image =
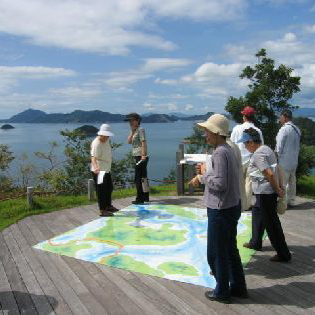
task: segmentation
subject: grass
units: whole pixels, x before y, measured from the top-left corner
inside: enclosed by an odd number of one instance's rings
[[[35,197],[34,209],[29,209],[25,198],[19,198],[0,202],[0,231],[7,227],[28,216],[33,215],[56,211],[63,209],[81,206],[82,205],[93,204],[97,201],[89,201],[86,195],[74,196],[68,196],[61,195],[57,196],[39,196]],[[150,192],[152,195],[159,196],[176,195],[176,190],[175,185],[166,185],[164,186],[154,186],[150,188]],[[117,199],[135,196],[136,192],[134,188],[113,191],[112,198]]]
[[[305,176],[297,180],[297,191],[300,196],[309,198],[314,199],[315,199],[315,176]]]
[[[25,198],[19,198],[0,202],[0,231],[7,227],[28,216],[50,212],[89,204],[93,204],[97,201],[89,201],[86,195],[79,196],[55,196],[35,197],[35,206],[32,210],[28,208]],[[299,196],[315,199],[315,176],[307,176],[298,180],[297,187]],[[160,196],[165,196],[176,195],[176,189],[175,185],[165,185],[161,186],[154,186],[150,187],[150,191],[151,195]],[[128,188],[130,189],[115,190],[112,195],[113,199],[117,199],[135,196],[136,193],[134,188]]]

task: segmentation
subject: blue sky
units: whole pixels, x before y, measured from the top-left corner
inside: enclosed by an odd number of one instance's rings
[[[223,112],[228,96],[242,96],[247,90],[247,82],[238,78],[244,66],[257,63],[254,54],[261,48],[266,48],[268,55],[279,63],[283,63],[294,68],[294,74],[302,77],[301,92],[294,97],[292,103],[301,107],[315,107],[315,2],[310,0],[178,0],[174,1],[158,0],[27,0],[0,0],[0,119],[8,118],[28,108],[39,109],[49,113],[61,112],[67,113],[76,109],[87,110],[97,109],[114,113],[124,113],[135,111],[140,113],[155,112],[163,113],[180,112],[187,114],[200,114],[208,111]]]

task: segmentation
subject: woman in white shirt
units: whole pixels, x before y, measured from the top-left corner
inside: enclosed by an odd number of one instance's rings
[[[112,164],[111,149],[109,139],[113,134],[108,124],[102,124],[98,133],[98,136],[92,141],[91,146],[91,169],[96,189],[96,193],[100,212],[100,216],[112,216],[114,211],[115,212],[119,210],[111,204],[111,196],[113,189],[111,174],[111,162]]]

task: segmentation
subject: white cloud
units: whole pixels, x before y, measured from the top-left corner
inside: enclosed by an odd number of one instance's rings
[[[170,111],[177,110],[177,108],[178,108],[176,104],[170,103],[168,104],[166,104],[168,110]]]
[[[147,79],[152,77],[152,75],[147,73],[145,73],[138,71],[128,71],[124,72],[113,72],[108,75],[108,78],[104,79],[105,84],[113,88],[118,88],[128,86],[133,84],[137,82],[138,81]]]
[[[144,103],[143,106],[144,109],[147,110],[151,111],[155,110],[155,106],[153,104],[149,103]]]
[[[7,91],[18,83],[18,80],[25,79],[50,79],[64,77],[70,77],[76,74],[74,71],[68,69],[60,68],[54,68],[38,66],[39,67],[31,66],[15,66],[11,67],[5,66],[0,66],[0,92],[4,92]]]
[[[165,79],[157,78],[154,82],[158,84],[170,85],[174,85],[178,84],[178,80],[172,79]]]
[[[4,66],[0,66],[0,76],[11,76],[23,78],[32,78],[39,79],[44,78],[55,77],[66,76],[66,77],[75,75],[75,71],[69,70],[62,68],[53,68],[38,66],[39,67],[29,66],[16,66],[12,67]]]
[[[304,27],[306,28],[304,28],[307,33],[315,33],[315,24],[313,25],[308,25]],[[314,7],[315,9],[315,6]]]
[[[161,18],[177,19],[182,18],[197,20],[223,21],[238,18],[246,10],[247,0],[179,0],[175,1],[161,0],[105,0],[91,0],[87,1],[79,0],[48,1],[34,0],[0,0],[0,32],[24,37],[30,43],[43,46],[51,46],[84,51],[113,54],[127,54],[131,46],[151,47],[163,50],[171,50],[175,48],[175,44],[149,31],[146,26],[155,22]]]
[[[296,75],[301,77],[301,84],[303,87],[304,88],[315,88],[315,63],[311,64],[303,64],[301,68],[297,69],[294,70],[293,75]]]
[[[185,99],[189,97],[191,97],[190,96],[178,93],[172,94],[156,94],[151,92],[148,94],[148,98],[153,99]]]
[[[181,68],[189,65],[193,62],[187,59],[173,58],[149,58],[145,60],[145,64],[142,67],[142,71],[145,72],[156,72],[161,70],[165,70],[177,68]]]
[[[185,18],[203,20],[227,20],[237,18],[242,15],[247,6],[247,1],[243,0],[179,0],[175,1],[161,0],[152,0],[148,1],[151,5],[152,9],[156,12],[157,15],[175,18]]]
[[[112,72],[108,74],[104,81],[107,85],[113,88],[124,87],[134,84],[138,81],[148,79],[153,77],[154,73],[164,70],[168,71],[180,68],[185,67],[191,63],[191,61],[186,59],[166,58],[149,58],[144,60],[144,64],[137,69],[130,70],[118,72]],[[159,78],[155,79],[156,83],[162,83]]]
[[[195,107],[191,104],[186,104],[185,109],[187,111],[189,111],[193,109]]]
[[[84,98],[90,99],[90,98],[98,96],[102,94],[102,90],[98,87],[94,87],[87,85],[89,86],[70,86],[62,88],[54,88],[49,90],[48,93],[58,97],[69,98],[73,99]]]
[[[200,82],[209,81],[214,80],[221,77],[229,77],[234,76],[239,74],[240,72],[241,65],[239,64],[217,64],[209,62],[202,65],[198,68],[194,74],[195,79]]]

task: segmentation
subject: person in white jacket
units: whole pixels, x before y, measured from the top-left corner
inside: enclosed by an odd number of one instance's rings
[[[245,194],[246,198],[244,198],[244,202],[242,204],[242,210],[248,210],[252,205],[252,190],[250,177],[247,174],[247,170],[249,163],[250,158],[252,154],[245,147],[244,143],[240,143],[238,142],[242,137],[244,130],[251,128],[257,130],[260,136],[262,144],[264,144],[263,136],[260,129],[254,125],[253,120],[254,122],[255,109],[250,106],[245,106],[241,112],[243,116],[243,124],[237,125],[233,128],[230,138],[231,141],[238,145],[242,157],[243,173],[245,184]]]
[[[300,142],[301,132],[299,128],[292,122],[292,112],[287,109],[281,112],[279,119],[279,121],[282,125],[277,135],[276,140],[276,147],[275,151],[277,155],[279,164],[283,169],[283,175],[284,186],[286,190],[287,200],[288,206],[294,206],[294,202],[296,194],[296,171],[298,163],[298,159],[300,147]]]

